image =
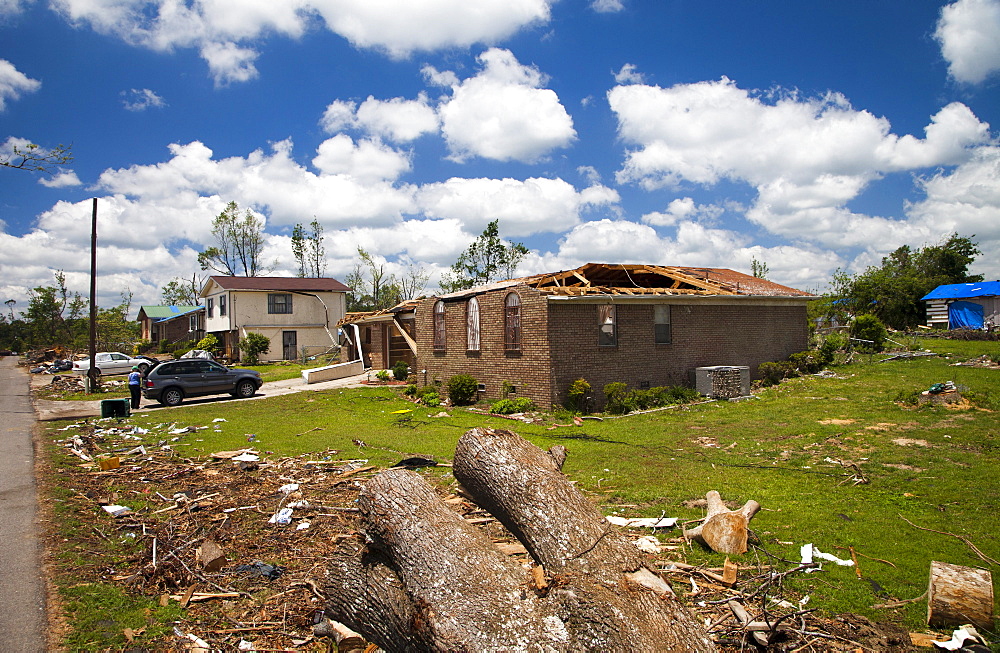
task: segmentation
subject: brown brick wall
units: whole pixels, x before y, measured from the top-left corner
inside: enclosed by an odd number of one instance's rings
[[[438,352],[433,349],[433,309],[436,299],[430,298],[420,303],[416,311],[416,339],[420,355],[414,367],[418,384],[446,383],[455,374],[470,374],[487,387],[483,397],[491,400],[501,398],[501,387],[504,381],[516,386],[518,392],[511,396],[527,397],[542,406],[549,406],[551,399],[551,383],[547,334],[547,322],[546,297],[530,288],[516,288],[521,300],[521,352],[505,352],[503,338],[503,308],[508,289],[478,295],[480,315],[480,352],[466,351],[466,299],[446,302],[446,351]]]
[[[712,365],[745,365],[750,367],[752,378],[758,378],[757,368],[761,362],[785,359],[789,354],[808,348],[808,334],[805,305],[755,305],[750,302],[733,305],[673,305],[671,311],[672,345],[654,344],[653,321],[653,305],[617,303],[618,343],[616,347],[602,347],[597,344],[597,305],[555,301],[550,306],[549,336],[553,353],[553,403],[560,403],[569,384],[577,378],[585,378],[591,385],[596,408],[603,404],[603,386],[612,382],[625,382],[632,388],[639,388],[644,381],[651,387],[667,385],[692,385],[694,368]]]

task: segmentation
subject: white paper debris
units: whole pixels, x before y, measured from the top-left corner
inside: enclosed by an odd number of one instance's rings
[[[287,495],[299,489],[299,484],[295,483],[289,483],[279,488],[279,492]]]
[[[954,631],[951,640],[944,642],[931,642],[934,647],[945,650],[958,650],[962,648],[967,641],[978,644],[982,643],[975,628],[969,625],[966,625]]]
[[[679,518],[625,518],[611,515],[606,517],[607,521],[617,526],[637,528],[643,527],[648,528],[673,528],[676,524]]]
[[[809,564],[813,563],[815,558],[829,561],[841,566],[854,566],[853,560],[847,560],[838,558],[831,554],[823,553],[812,544],[810,543],[800,546],[801,564]],[[817,569],[809,569],[805,572],[815,571]]]
[[[115,517],[120,517],[128,514],[133,511],[129,508],[124,506],[118,505],[105,505],[101,507],[111,515]]]
[[[215,423],[222,422],[226,422],[228,421],[224,418],[220,418],[215,418],[212,420],[214,424]]]
[[[268,523],[282,525],[286,525],[290,523],[293,512],[291,508],[285,508],[281,509],[269,519]]]
[[[311,525],[309,521],[302,521],[296,526],[296,530],[304,530],[308,529]]]
[[[634,545],[641,551],[652,554],[659,553],[663,548],[655,536],[644,536],[633,541]]]
[[[286,507],[294,509],[305,509],[310,507],[310,504],[308,500],[303,499],[301,500],[293,501],[288,503]]]
[[[245,452],[241,454],[232,458],[233,462],[255,462],[260,460],[259,455],[248,452]]]

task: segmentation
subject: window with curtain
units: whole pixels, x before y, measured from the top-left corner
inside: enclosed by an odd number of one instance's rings
[[[480,351],[480,323],[479,306],[477,298],[473,297],[468,300],[467,305],[467,351]]]
[[[671,325],[671,313],[669,305],[656,305],[654,308],[654,340],[655,344],[671,344],[672,340]]]
[[[505,350],[510,351],[519,351],[521,348],[521,326],[520,322],[521,312],[521,302],[518,293],[511,293],[506,296],[504,304],[504,340]]]
[[[434,338],[433,349],[440,351],[444,351],[446,347],[445,309],[444,301],[437,301],[434,306],[433,320],[434,332]]]
[[[227,316],[227,308],[226,295],[219,295],[219,316]]]
[[[598,344],[601,346],[617,346],[616,323],[616,307],[612,304],[598,306]]]

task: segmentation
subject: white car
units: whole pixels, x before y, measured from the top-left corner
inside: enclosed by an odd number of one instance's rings
[[[138,366],[143,375],[152,367],[152,363],[148,360],[140,358],[134,358],[118,352],[100,352],[95,354],[95,363],[99,373],[105,375],[128,374],[134,366]],[[90,365],[90,357],[82,360],[73,361],[73,374],[87,375]]]

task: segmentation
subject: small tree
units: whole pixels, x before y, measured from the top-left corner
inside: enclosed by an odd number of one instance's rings
[[[247,209],[240,216],[239,207],[235,201],[231,201],[221,213],[213,220],[212,233],[218,244],[198,254],[198,262],[203,270],[213,270],[227,276],[245,276],[252,277],[267,274],[273,267],[263,264],[262,257],[265,240],[263,233],[264,221]]]
[[[326,268],[325,251],[323,244],[323,226],[315,219],[310,223],[311,233],[307,233],[302,224],[296,224],[293,229],[291,239],[292,250],[298,266],[298,277],[323,277]]]
[[[246,336],[238,341],[238,347],[242,353],[245,363],[251,365],[255,365],[259,363],[259,354],[268,353],[270,345],[270,340],[262,334],[254,332],[247,332]]]
[[[859,351],[876,353],[882,351],[888,334],[885,326],[874,314],[864,314],[857,317],[851,325],[850,330],[850,337],[861,341],[857,347]]]
[[[217,337],[213,334],[208,334],[198,342],[195,348],[207,351],[214,355],[219,352],[219,342]]]
[[[451,271],[443,275],[440,284],[442,292],[453,292],[511,277],[522,259],[528,253],[528,249],[521,243],[507,244],[499,237],[498,220],[492,220],[480,236],[474,240],[451,267]]]

